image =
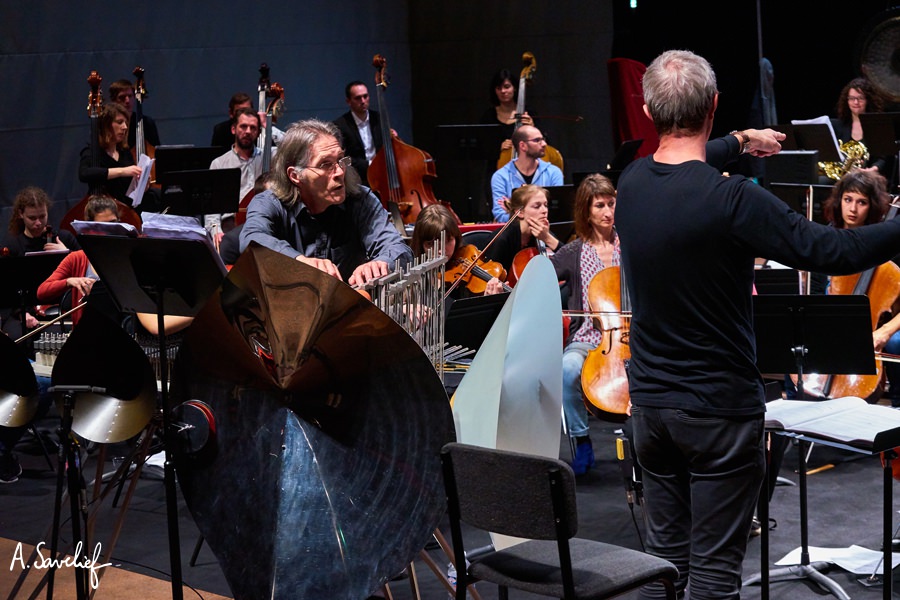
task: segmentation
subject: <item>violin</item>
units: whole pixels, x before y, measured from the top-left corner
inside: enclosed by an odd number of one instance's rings
[[[602,269],[590,282],[588,292],[589,313],[594,320],[594,326],[602,333],[601,341],[595,349],[588,353],[582,368],[581,380],[587,408],[596,417],[615,422],[623,422],[627,416],[627,410],[630,399],[627,375],[627,364],[631,357],[629,341],[630,325],[630,298],[621,276],[620,266]]]
[[[484,294],[488,281],[495,277],[502,282],[506,279],[506,271],[499,262],[484,260],[480,258],[481,254],[476,246],[470,244],[462,246],[456,250],[451,258],[445,271],[445,283],[458,285],[457,280],[461,278],[470,292],[474,294]],[[511,287],[504,283],[503,288],[506,292],[513,291]]]
[[[536,256],[541,255],[546,255],[546,244],[540,240],[536,240],[536,247],[530,247],[520,250],[513,259],[506,281],[511,286],[515,286],[522,274],[529,261]]]

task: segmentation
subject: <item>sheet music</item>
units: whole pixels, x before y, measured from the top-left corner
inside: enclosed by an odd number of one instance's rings
[[[792,120],[791,125],[808,125],[823,124],[827,126],[834,144],[837,155],[843,157],[843,154],[840,150],[840,145],[836,137],[830,118],[826,116],[821,116],[816,118],[804,120]]]
[[[142,154],[138,160],[137,166],[142,169],[140,177],[133,177],[127,192],[127,196],[132,199],[132,207],[137,208],[140,204],[143,196],[147,188],[153,164],[155,159],[150,158],[147,154]]]
[[[775,400],[766,404],[765,424],[768,428],[777,428],[817,436],[863,448],[871,447],[877,435],[888,430],[900,428],[900,411],[887,406],[870,404],[858,397],[844,397],[825,401]]]
[[[123,222],[110,222],[88,221],[75,220],[70,223],[77,234],[104,235],[116,235],[130,237],[136,237],[138,233],[136,228],[131,224]]]

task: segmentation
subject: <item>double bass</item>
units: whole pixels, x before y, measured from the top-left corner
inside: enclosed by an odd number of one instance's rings
[[[370,188],[377,193],[384,208],[392,214],[396,225],[398,215],[403,224],[413,224],[423,208],[431,204],[440,203],[447,207],[456,219],[457,223],[462,222],[447,202],[438,201],[432,190],[432,181],[437,177],[434,161],[430,154],[403,142],[393,135],[384,98],[384,91],[388,86],[387,69],[387,61],[383,55],[376,54],[373,59],[373,65],[376,69],[375,79],[383,145],[378,149],[369,166],[367,177]]]
[[[630,399],[627,375],[627,365],[631,357],[629,341],[631,304],[630,297],[622,279],[620,267],[610,266],[600,271],[590,282],[588,291],[589,313],[594,320],[594,327],[601,332],[601,341],[595,349],[588,353],[582,368],[581,380],[587,408],[596,417],[620,423],[625,420]]]
[[[530,52],[524,52],[522,58],[524,65],[520,75],[518,90],[515,123],[513,131],[517,130],[522,124],[522,116],[525,111],[525,94],[527,86],[532,80],[537,68],[534,54]],[[514,146],[501,151],[496,167],[498,170],[517,158],[517,151]],[[548,144],[545,149],[545,159],[562,170],[563,166],[563,160],[559,151]]]
[[[263,141],[262,146],[262,167],[261,174],[267,174],[271,168],[272,146],[272,133],[273,123],[282,115],[284,103],[284,89],[278,82],[268,83],[268,70],[266,70],[265,92],[269,101],[265,104],[266,124],[264,132],[260,137]],[[235,225],[240,225],[246,221],[247,208],[250,202],[257,192],[255,188],[249,191],[239,202],[238,210],[235,216]],[[260,86],[264,85],[261,78]]]
[[[155,150],[154,146],[146,142],[143,117],[143,100],[148,95],[146,90],[144,76],[145,71],[142,67],[138,66],[133,70],[133,74],[136,78],[134,100],[135,98],[135,104],[134,108],[136,127],[135,136],[135,146],[132,150],[135,161],[135,164],[140,164],[141,157],[145,155],[152,159],[155,157]],[[155,182],[155,160],[151,168],[150,182]]]

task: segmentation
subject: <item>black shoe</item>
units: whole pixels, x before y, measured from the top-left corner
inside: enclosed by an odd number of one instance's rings
[[[761,536],[761,529],[762,529],[760,520],[754,516],[752,520],[750,531],[750,536],[752,537]]]
[[[2,452],[0,455],[0,484],[15,483],[23,471],[14,453],[10,452]]]

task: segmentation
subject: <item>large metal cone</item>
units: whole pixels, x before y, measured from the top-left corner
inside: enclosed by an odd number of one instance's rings
[[[221,287],[199,313],[186,336],[173,371],[173,402],[200,400],[209,405],[212,415],[211,451],[178,453],[177,469],[183,494],[202,534],[217,557],[236,599],[263,598],[363,598],[405,567],[424,546],[444,513],[445,503],[438,450],[454,437],[449,403],[443,385],[426,356],[407,333],[369,301],[335,278],[254,244],[240,257]]]
[[[38,406],[38,389],[37,380],[33,369],[23,348],[19,346],[7,335],[0,334],[0,427],[20,427],[28,424],[37,412]]]

